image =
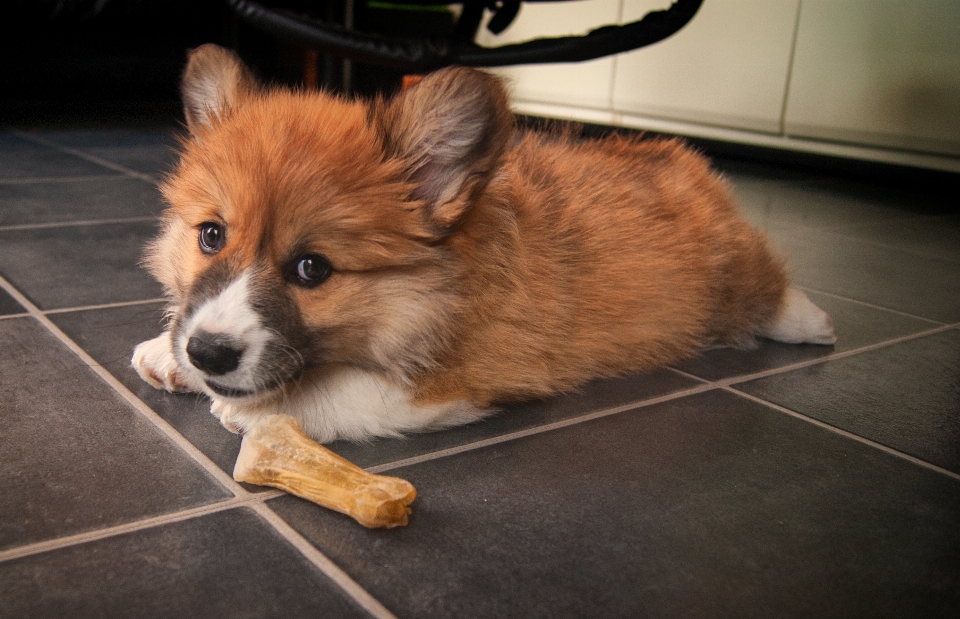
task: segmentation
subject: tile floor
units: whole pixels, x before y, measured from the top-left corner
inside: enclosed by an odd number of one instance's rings
[[[791,259],[795,281],[834,317],[840,339],[835,347],[764,345],[752,352],[718,350],[656,373],[591,384],[575,395],[516,406],[482,423],[436,434],[332,447],[364,467],[409,478],[420,491],[411,524],[405,529],[370,531],[341,516],[273,490],[235,484],[230,477],[240,438],[220,428],[201,396],[159,393],[141,382],[127,364],[133,346],[162,328],[161,289],[136,265],[145,243],[155,233],[161,205],[154,183],[173,159],[171,130],[81,130],[0,133],[0,480],[0,616],[7,617],[630,617],[956,617],[960,603],[960,220],[955,189],[942,195],[767,166],[722,162],[748,215]]]

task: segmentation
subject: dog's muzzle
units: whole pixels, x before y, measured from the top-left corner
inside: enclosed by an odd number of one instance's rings
[[[200,331],[190,337],[187,343],[186,352],[190,363],[206,374],[213,376],[221,376],[238,369],[244,350],[233,339]]]

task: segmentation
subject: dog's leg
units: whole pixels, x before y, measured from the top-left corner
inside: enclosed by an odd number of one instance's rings
[[[185,373],[181,372],[172,350],[170,333],[166,331],[159,336],[138,345],[135,349],[131,360],[131,364],[145,382],[158,389],[164,389],[170,392],[199,391],[199,386],[190,385]]]
[[[837,339],[829,315],[816,306],[803,292],[792,287],[787,289],[777,319],[762,335],[768,338],[781,342],[795,344],[806,343],[830,345],[835,343]]]
[[[470,422],[490,414],[492,410],[479,408],[465,401],[426,406],[417,405],[409,388],[381,375],[350,367],[317,368],[298,385],[292,386],[283,394],[257,401],[232,402],[213,397],[211,411],[229,431],[240,434],[250,429],[263,417],[269,415],[287,415],[298,419],[311,439],[322,443],[337,439],[364,440],[374,436],[398,436],[404,433],[438,429]]]

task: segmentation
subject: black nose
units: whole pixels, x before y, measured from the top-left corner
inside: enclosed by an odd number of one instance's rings
[[[194,366],[210,375],[219,376],[234,370],[238,367],[243,350],[231,345],[221,337],[202,332],[189,338],[186,349],[189,360]]]

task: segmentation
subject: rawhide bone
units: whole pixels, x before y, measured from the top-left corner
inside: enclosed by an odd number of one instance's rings
[[[350,516],[368,528],[389,528],[406,525],[411,510],[408,506],[416,496],[415,488],[403,479],[372,474],[342,458],[309,438],[303,431],[298,421],[291,417],[282,415],[268,415],[244,434],[233,474],[235,480],[260,485],[272,486]]]

